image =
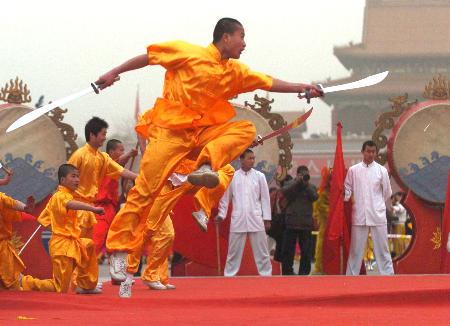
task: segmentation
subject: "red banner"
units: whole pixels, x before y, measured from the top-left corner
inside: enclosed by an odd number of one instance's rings
[[[342,124],[338,123],[337,128],[336,149],[332,173],[329,202],[330,203],[328,219],[324,237],[323,250],[323,260],[324,272],[327,274],[345,274],[345,267],[348,255],[350,241],[349,232],[349,224],[345,212],[346,208],[343,201],[344,193],[344,183],[346,172],[342,148]]]

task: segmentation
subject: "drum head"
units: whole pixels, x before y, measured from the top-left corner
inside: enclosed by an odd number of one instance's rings
[[[251,150],[255,153],[255,164],[254,168],[264,174],[268,183],[269,183],[275,178],[279,159],[279,150],[277,141],[277,137],[275,137],[263,142],[265,143],[256,147]],[[234,106],[237,115],[232,119],[233,121],[244,120],[250,120],[256,128],[257,135],[263,136],[273,131],[266,119],[264,119],[261,115],[249,108],[238,106]],[[238,158],[232,162],[233,167],[237,170],[240,166]]]
[[[21,105],[10,104],[0,105],[0,159],[3,165],[14,170],[14,175],[10,183],[2,188],[2,192],[7,194],[18,200],[25,201],[28,196],[33,195],[37,201],[42,200],[56,188],[57,184],[57,172],[58,168],[61,164],[66,162],[66,152],[64,139],[58,128],[49,117],[43,116],[36,120],[10,133],[6,133],[6,129],[18,118],[32,110],[28,107]],[[0,171],[0,175],[4,176],[4,171]]]
[[[444,204],[447,187],[448,172],[450,168],[450,103],[441,101],[429,101],[420,104],[407,111],[400,119],[395,128],[389,141],[390,153],[389,161],[390,169],[399,184],[415,193],[418,197],[431,203]]]

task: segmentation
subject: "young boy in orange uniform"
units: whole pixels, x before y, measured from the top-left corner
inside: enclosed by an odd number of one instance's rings
[[[0,289],[15,290],[20,289],[19,282],[21,272],[25,269],[25,265],[20,258],[11,242],[12,236],[12,223],[21,220],[20,210],[31,214],[34,207],[34,203],[32,199],[26,204],[12,198],[3,193],[0,192],[0,273]],[[0,179],[0,185],[4,185],[8,184],[12,176],[10,171],[4,178]]]
[[[83,210],[98,214],[103,214],[105,210],[101,207],[96,207],[86,203],[74,200],[75,192],[80,182],[80,175],[78,169],[70,164],[64,164],[59,167],[58,174],[59,186],[38,218],[38,222],[46,227],[51,226],[52,234],[49,244],[49,249],[53,267],[53,278],[45,280],[36,279],[28,275],[23,277],[21,283],[23,290],[29,290],[65,293],[69,291],[73,272],[77,268],[77,287],[76,292],[80,294],[92,294],[101,293],[101,289],[97,288],[98,276],[98,268],[93,240],[85,238],[80,238],[81,231],[77,218],[77,212]]]
[[[137,175],[133,172],[123,168],[120,164],[116,162],[106,153],[100,151],[99,149],[103,144],[106,139],[108,124],[104,120],[97,117],[94,117],[85,124],[85,132],[86,144],[82,147],[76,150],[71,156],[68,163],[73,165],[79,170],[80,178],[80,184],[75,193],[74,199],[88,204],[93,205],[97,196],[100,184],[105,177],[109,177],[115,179],[122,177],[134,180]],[[97,222],[95,215],[89,211],[78,211],[78,217],[82,232],[82,237],[93,238],[93,227]]]

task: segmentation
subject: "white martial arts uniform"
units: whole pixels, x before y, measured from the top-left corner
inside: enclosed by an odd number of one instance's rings
[[[363,257],[366,246],[369,229],[373,240],[375,258],[377,262],[379,270],[382,275],[393,275],[394,273],[388,242],[387,233],[387,229],[386,208],[385,203],[390,197],[392,192],[387,169],[375,162],[368,165],[362,162],[349,168],[345,181],[345,196],[344,200],[348,202],[353,194],[352,224],[350,250],[347,266],[346,275],[359,275]]]
[[[231,183],[220,202],[219,207],[218,217],[222,219],[226,218],[229,203],[232,199],[233,208],[231,216],[231,221],[228,252],[226,264],[224,272],[224,276],[235,276],[239,270],[245,245],[247,234],[249,237],[258,273],[262,276],[269,276],[273,273],[269,255],[267,238],[264,226],[264,220],[271,220],[271,212],[269,190],[264,174],[254,169],[250,169],[247,173],[241,169],[235,172]]]

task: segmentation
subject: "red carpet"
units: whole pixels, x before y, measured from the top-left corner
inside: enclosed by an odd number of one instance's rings
[[[371,276],[349,277],[339,276],[281,277],[261,278],[257,277],[221,278],[174,278],[172,283],[179,287],[172,291],[149,291],[138,279],[133,289],[133,297],[129,299],[121,299],[117,297],[118,288],[104,283],[104,293],[100,295],[83,296],[72,294],[63,295],[51,293],[25,292],[0,292],[0,325],[129,325],[139,325],[145,322],[159,323],[163,325],[275,325],[298,325],[300,321],[312,325],[448,325],[450,320],[450,275],[408,275],[391,277]]]

